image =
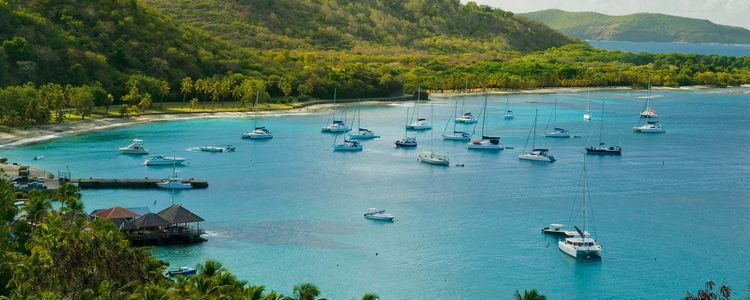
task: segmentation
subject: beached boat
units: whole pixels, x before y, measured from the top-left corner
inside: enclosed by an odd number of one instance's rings
[[[419,131],[426,130],[430,130],[432,127],[428,120],[424,118],[419,118],[419,106],[421,99],[421,86],[418,90],[417,99],[414,106],[413,114],[412,118],[408,119],[416,118],[416,121],[411,122],[406,125],[406,130],[415,130]]]
[[[454,109],[450,117],[446,123],[442,136],[443,140],[456,141],[468,141],[471,139],[471,135],[469,133],[457,130],[456,125],[457,122],[451,122],[453,118],[457,112],[457,107],[458,101],[454,101]],[[448,133],[447,131],[451,123],[453,124],[453,133]],[[463,103],[462,106],[463,108]]]
[[[588,191],[588,184],[586,172],[585,159],[582,178],[582,199],[581,210],[583,223],[584,227],[582,231],[578,226],[574,226],[575,230],[578,234],[559,241],[558,244],[559,249],[570,256],[576,258],[584,258],[599,257],[601,256],[602,246],[590,235],[588,225],[588,215],[589,213],[587,207],[589,198]]]
[[[606,145],[603,140],[604,124],[604,101],[602,101],[602,108],[600,124],[599,137],[599,142],[598,146],[590,146],[586,147],[587,154],[608,155],[621,155],[622,148],[618,145]]]
[[[185,276],[189,275],[193,275],[197,273],[197,271],[195,268],[187,267],[179,267],[179,268],[175,270],[171,270],[166,273],[168,277],[169,276],[172,277],[180,275]]]
[[[566,129],[558,127],[556,127],[557,123],[556,121],[557,111],[557,99],[555,99],[555,103],[553,117],[553,123],[554,129],[551,131],[546,133],[544,137],[553,138],[569,138],[571,137],[569,133]]]
[[[488,96],[485,92],[485,96],[484,103],[482,108],[481,121],[481,135],[482,139],[480,140],[471,141],[467,144],[467,148],[471,150],[484,150],[495,151],[504,150],[504,147],[499,136],[488,136],[484,135],[485,128],[487,107]],[[476,128],[476,124],[472,132],[472,137]]]
[[[145,162],[144,160],[144,165],[148,166],[163,165],[175,165],[184,163],[187,159],[186,158],[174,157],[168,157],[161,155],[150,156]]]
[[[549,154],[549,149],[539,148],[535,148],[535,144],[536,130],[538,111],[535,111],[535,116],[534,123],[525,144],[523,153],[519,155],[518,159],[523,160],[534,161],[547,162],[551,163],[556,161],[553,155]],[[526,152],[526,147],[530,138],[532,142],[531,152]]]
[[[254,119],[254,129],[248,132],[242,133],[242,138],[251,139],[269,139],[273,138],[272,132],[264,126],[258,126],[257,121],[257,115]],[[255,101],[253,105],[253,111],[254,113],[259,101],[259,92],[256,92],[256,96]]]
[[[661,125],[659,121],[647,121],[647,123],[641,126],[637,126],[633,128],[634,132],[641,133],[665,133],[666,131]]]
[[[383,221],[391,222],[393,221],[395,217],[393,215],[385,213],[385,210],[381,209],[374,208],[370,208],[367,212],[364,213],[364,218],[372,220]]]
[[[449,166],[450,164],[448,155],[436,154],[434,151],[434,131],[431,131],[430,136],[430,152],[423,152],[418,155],[417,160],[423,163],[442,166]],[[434,118],[434,109],[431,104],[431,118]]]
[[[349,132],[351,129],[346,125],[345,121],[346,117],[344,115],[344,120],[336,120],[336,112],[335,107],[337,99],[337,91],[338,90],[334,89],[334,97],[331,112],[327,121],[327,125],[321,129],[322,132],[333,133]]]
[[[131,144],[125,147],[123,147],[118,149],[120,153],[127,154],[145,155],[149,153],[149,150],[148,150],[144,147],[143,140],[139,139],[133,139]]]

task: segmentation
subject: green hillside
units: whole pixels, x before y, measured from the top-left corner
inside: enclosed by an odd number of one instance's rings
[[[397,47],[447,53],[479,52],[505,50],[540,50],[569,43],[567,38],[539,23],[515,17],[512,13],[469,2],[466,6],[455,0],[401,0],[397,1],[347,0],[315,0],[307,1],[285,0],[239,0],[235,1],[215,0],[145,0],[175,18],[189,23],[245,47],[264,49],[351,49],[357,47]]]
[[[581,39],[602,40],[674,42],[715,43],[750,43],[750,30],[743,28],[716,24],[706,20],[681,17],[659,14],[641,13],[622,16],[613,16],[590,12],[568,12],[560,10],[545,10],[522,15],[541,22],[572,37]]]

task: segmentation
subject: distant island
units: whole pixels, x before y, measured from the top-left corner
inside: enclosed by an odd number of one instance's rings
[[[614,16],[591,12],[569,12],[561,10],[551,9],[518,15],[542,22],[548,26],[574,38],[590,40],[608,40],[646,42],[679,42],[702,43],[727,43],[750,44],[750,30],[740,27],[729,26],[716,24],[708,20],[698,19],[651,13],[642,13],[620,16]]]

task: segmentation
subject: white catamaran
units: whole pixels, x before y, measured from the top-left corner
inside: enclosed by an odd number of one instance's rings
[[[558,241],[558,246],[561,251],[575,258],[582,258],[601,257],[602,246],[590,234],[588,223],[588,218],[589,212],[587,207],[589,198],[588,189],[588,184],[586,171],[585,158],[582,179],[583,196],[581,208],[583,227],[582,231],[579,227],[574,226],[577,234]]]

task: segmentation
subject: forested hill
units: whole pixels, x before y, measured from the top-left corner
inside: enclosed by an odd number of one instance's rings
[[[523,14],[523,16],[540,21],[553,28],[578,39],[604,40],[672,42],[717,43],[750,43],[750,30],[744,28],[720,25],[707,20],[689,18],[658,14],[643,13],[620,16],[613,16],[590,12],[569,12],[553,9]]]
[[[464,5],[458,0],[310,0],[306,1],[288,0],[144,0],[170,15],[245,47],[265,49],[351,49],[358,46],[367,47],[396,47],[446,53],[462,53],[507,50],[541,50],[572,42],[561,34],[537,22],[515,17],[513,13],[470,2]]]

